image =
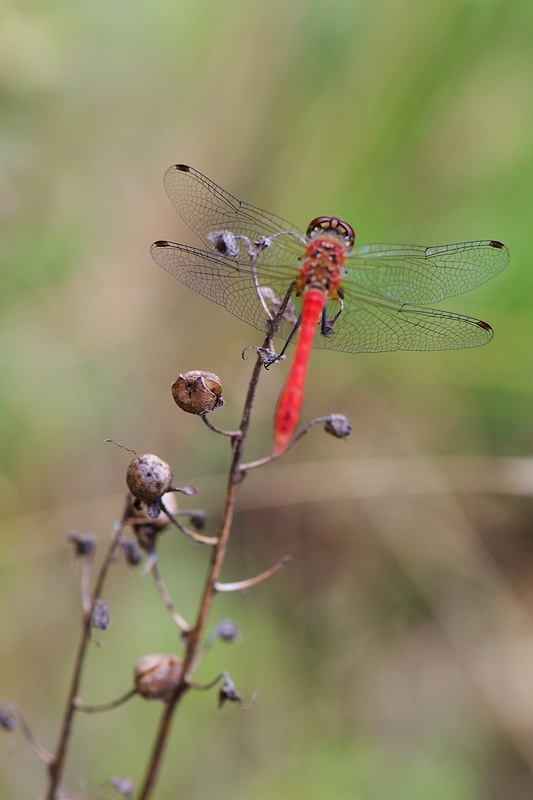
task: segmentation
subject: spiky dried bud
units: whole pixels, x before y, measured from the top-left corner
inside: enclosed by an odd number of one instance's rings
[[[139,694],[146,699],[150,700],[155,699],[165,702],[169,699],[181,680],[183,663],[180,658],[172,654],[150,654],[142,657],[136,662],[134,670],[134,684]]]
[[[227,673],[225,673],[223,682],[219,691],[218,700],[219,709],[227,702],[234,702],[240,705],[243,703],[243,698],[237,691],[235,685]]]
[[[96,547],[96,537],[91,534],[79,534],[74,531],[72,531],[67,534],[67,538],[74,546],[76,557],[93,557]]]
[[[174,400],[179,407],[186,412],[198,415],[207,413],[215,410],[224,404],[222,396],[222,385],[219,377],[214,373],[198,370],[193,370],[179,376],[172,385],[172,393]]]
[[[236,622],[230,619],[225,619],[218,624],[213,632],[213,637],[216,637],[226,642],[239,642],[241,638],[240,630]]]
[[[324,430],[337,438],[345,438],[351,435],[353,431],[353,429],[349,421],[346,416],[339,414],[332,414],[325,424]]]
[[[163,494],[169,491],[172,481],[172,473],[168,464],[158,457],[152,454],[145,454],[134,458],[127,468],[126,481],[131,493],[138,499],[147,504],[148,516],[152,515],[149,507],[160,500]]]

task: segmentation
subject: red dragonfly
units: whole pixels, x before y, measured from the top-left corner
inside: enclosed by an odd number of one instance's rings
[[[435,246],[392,244],[354,245],[355,236],[351,226],[335,217],[319,217],[311,222],[305,234],[286,220],[239,200],[197,171],[186,165],[175,165],[166,172],[163,183],[176,211],[209,249],[204,250],[168,241],[156,241],[150,251],[156,262],[190,288],[228,309],[232,314],[264,332],[268,318],[274,317],[288,291],[292,292],[276,334],[288,341],[298,327],[299,333],[296,354],[276,410],[274,452],[279,455],[291,441],[300,413],[311,346],[355,353],[401,350],[443,350],[484,345],[494,336],[491,326],[478,319],[424,305],[463,293],[487,281],[506,267],[509,255],[502,242],[487,240]]]

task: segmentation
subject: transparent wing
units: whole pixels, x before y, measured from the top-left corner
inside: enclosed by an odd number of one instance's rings
[[[222,306],[240,319],[262,331],[266,331],[266,315],[253,281],[252,273],[249,262],[240,262],[232,258],[219,256],[196,248],[167,241],[158,241],[151,246],[151,254],[156,262],[185,285],[212,301]],[[285,267],[269,266],[256,271],[260,291],[267,308],[273,313],[287,292],[295,273]],[[301,306],[300,299],[295,297],[290,302],[283,322],[278,332],[279,336],[287,339],[297,321]]]
[[[270,237],[278,235],[271,243],[268,249],[259,254],[257,263],[269,262],[292,267],[293,273],[297,271],[299,257],[303,254],[306,237],[298,228],[282,218],[239,200],[198,171],[186,165],[175,165],[167,170],[164,177],[164,186],[175,209],[191,230],[207,245],[210,250],[214,249],[209,235],[215,232],[228,231],[236,236],[246,236],[252,244],[261,237]],[[244,258],[246,249],[244,244],[238,243]]]
[[[505,268],[509,255],[504,245],[494,239],[429,247],[413,245],[375,244],[357,246],[347,260],[343,288],[344,306],[341,314],[338,300],[327,304],[328,319],[335,319],[331,335],[325,337],[317,327],[314,346],[356,353],[398,350],[430,350],[462,348],[484,344],[492,338],[492,328],[481,320],[424,306],[467,291],[488,280]],[[154,260],[183,283],[260,330],[265,331],[265,311],[258,297],[258,289],[266,306],[273,312],[297,274],[306,239],[299,229],[281,218],[240,201],[191,167],[176,164],[165,173],[164,184],[171,201],[182,218],[209,248],[210,252],[166,241],[155,242],[151,250]],[[258,253],[254,267],[257,288],[254,283],[249,253],[245,241],[236,241],[236,250],[223,255],[216,249],[209,235],[222,231],[247,238],[251,244],[266,236],[271,245]],[[277,335],[287,339],[297,320],[301,307],[299,298],[293,297]]]
[[[486,344],[493,336],[492,328],[486,323],[478,319],[447,311],[409,304],[396,303],[383,298],[366,296],[358,298],[356,302],[350,304],[349,312],[345,309],[334,324],[332,336],[323,336],[318,330],[313,343],[314,347],[355,353],[403,350],[442,350],[472,347]],[[338,305],[328,302],[327,312],[330,319],[338,310]]]
[[[354,295],[345,294],[345,307],[333,326],[333,333],[327,337],[323,335],[319,326],[313,342],[315,347],[356,353],[401,350],[431,350],[465,348],[485,344],[492,338],[492,328],[480,320],[451,312],[410,304],[396,302],[370,293]],[[151,252],[155,261],[185,285],[225,308],[239,318],[261,331],[265,331],[266,322],[264,309],[258,298],[249,263],[209,253],[200,249],[160,240],[152,245]],[[256,270],[259,289],[268,308],[274,312],[290,284],[286,269],[272,265]],[[293,297],[277,336],[286,340],[294,328],[301,310],[301,298]],[[327,318],[332,319],[339,310],[338,301],[330,301],[326,308]]]
[[[376,244],[357,246],[347,261],[346,285],[355,297],[359,292],[368,293],[397,302],[414,304],[433,303],[449,297],[461,294],[472,289],[493,277],[506,267],[510,255],[504,245],[494,240],[477,241],[428,247],[414,245]]]

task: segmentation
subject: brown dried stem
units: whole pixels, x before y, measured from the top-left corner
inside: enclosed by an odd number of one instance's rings
[[[259,380],[265,361],[258,352],[248,388],[239,430],[230,435],[233,453],[229,471],[227,493],[221,523],[212,552],[211,559],[194,626],[185,637],[186,649],[183,666],[182,678],[162,714],[154,745],[138,800],[149,800],[156,785],[173,718],[182,697],[193,685],[192,676],[198,662],[202,640],[217,587],[228,544],[234,512],[236,493],[243,478],[242,456],[249,429],[252,408]],[[274,319],[268,321],[269,329],[262,347],[271,350],[272,339],[282,318],[293,288],[292,285],[283,300]],[[273,574],[286,562],[284,560],[267,572]],[[255,577],[248,586],[258,581]]]
[[[270,568],[259,574],[250,578],[235,582],[225,583],[216,582],[215,586],[216,592],[240,592],[257,585],[271,577],[279,571],[287,562],[291,557],[290,555],[286,555]]]
[[[100,597],[108,570],[113,561],[114,555],[124,526],[121,524],[116,526],[109,548],[97,576],[90,606],[83,614],[82,629],[66,704],[59,739],[55,753],[49,764],[49,784],[45,800],[57,800],[58,790],[62,775],[75,711],[77,710],[75,700],[78,694],[87,647],[91,638],[92,616],[95,605]]]

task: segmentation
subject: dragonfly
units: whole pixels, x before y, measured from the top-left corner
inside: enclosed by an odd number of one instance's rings
[[[500,241],[486,240],[431,246],[400,244],[356,244],[352,226],[336,217],[316,217],[304,232],[284,219],[238,199],[192,167],[180,164],[168,169],[164,177],[164,187],[177,213],[208,249],[162,240],[154,242],[150,252],[156,262],[181,282],[261,331],[266,331],[268,323],[276,320],[275,334],[289,342],[298,331],[296,353],[276,408],[274,431],[274,454],[281,455],[291,442],[300,417],[311,347],[354,353],[369,353],[400,350],[442,350],[472,347],[487,344],[494,334],[490,325],[479,319],[427,306],[473,289],[505,269],[510,254]]]

